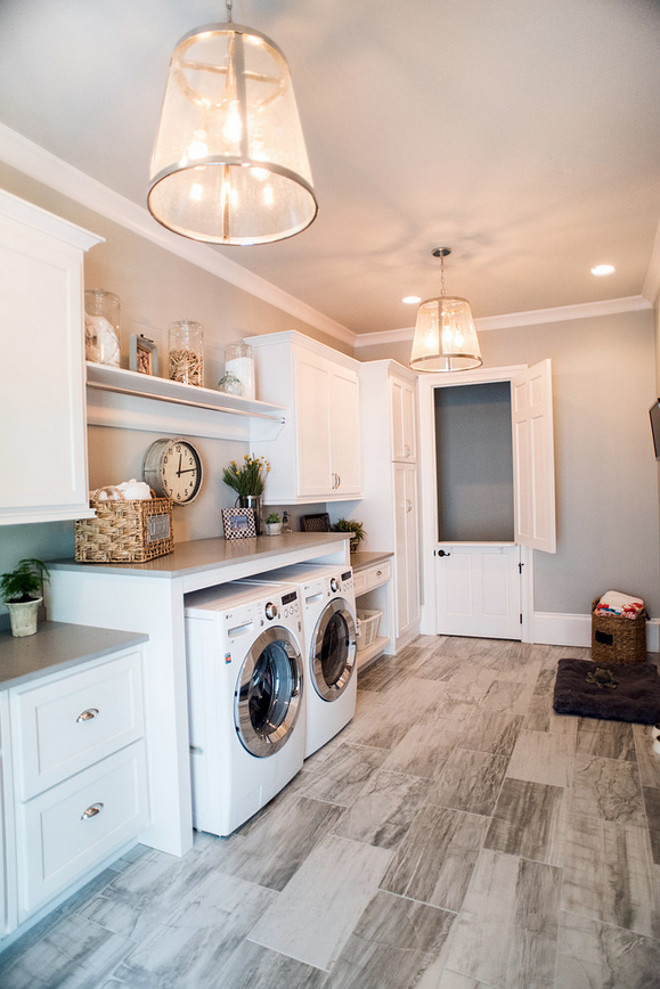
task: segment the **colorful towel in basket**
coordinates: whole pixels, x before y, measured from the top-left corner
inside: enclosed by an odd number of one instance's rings
[[[595,609],[595,614],[610,615],[618,615],[633,619],[637,616],[644,607],[644,601],[640,598],[635,598],[617,591],[611,590],[602,595]]]

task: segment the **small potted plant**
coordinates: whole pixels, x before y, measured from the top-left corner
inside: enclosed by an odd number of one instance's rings
[[[32,558],[20,560],[14,570],[0,575],[0,593],[9,610],[12,635],[16,637],[28,636],[36,633],[38,609],[43,600],[43,583],[49,579],[49,570],[42,561]]]
[[[271,536],[280,535],[282,530],[282,522],[280,516],[277,512],[273,512],[268,515],[265,522],[266,534]]]
[[[365,538],[366,534],[362,523],[358,521],[341,518],[331,526],[332,531],[343,532],[347,532],[351,534],[350,541],[350,553],[357,553],[361,541]]]
[[[261,530],[261,499],[265,485],[265,478],[262,473],[267,475],[270,470],[270,463],[264,458],[256,458],[246,454],[243,462],[240,466],[234,461],[223,470],[223,481],[237,493],[236,507],[249,508],[253,509],[255,513],[255,520],[257,535]]]

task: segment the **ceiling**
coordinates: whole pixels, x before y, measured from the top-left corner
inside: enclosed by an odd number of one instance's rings
[[[289,61],[319,204],[319,217],[308,230],[278,245],[215,249],[360,335],[412,325],[415,311],[400,302],[406,293],[425,297],[440,294],[439,262],[430,256],[433,246],[452,247],[445,274],[449,293],[469,298],[476,318],[641,295],[660,216],[660,4],[657,0],[349,0],[234,0],[233,20],[255,27],[278,43]],[[216,0],[0,0],[0,121],[138,204],[145,205],[149,165],[171,53],[180,36],[196,26],[226,19],[224,2]],[[614,263],[616,274],[596,279],[588,269],[598,262]]]

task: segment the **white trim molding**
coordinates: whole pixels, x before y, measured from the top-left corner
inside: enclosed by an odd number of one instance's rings
[[[538,644],[585,647],[590,648],[591,642],[591,614],[549,613],[535,612],[534,617],[534,641]],[[660,652],[660,619],[648,619],[646,626],[647,650],[651,652]]]
[[[628,312],[647,310],[652,308],[651,303],[642,295],[581,304],[476,318],[475,325],[478,333],[486,331],[566,321],[583,318],[597,317]],[[411,341],[414,335],[414,326],[399,329],[358,335],[355,345],[356,349],[374,345]]]
[[[133,202],[4,125],[0,123],[0,160],[45,185],[215,276],[313,327],[331,338],[341,340],[351,346],[355,346],[357,337],[351,330],[223,255],[213,247],[181,237],[165,229],[152,218],[147,209]]]

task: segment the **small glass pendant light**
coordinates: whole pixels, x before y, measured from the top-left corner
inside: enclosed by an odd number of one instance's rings
[[[226,0],[227,23],[206,25],[189,32],[179,42],[173,53],[151,165],[148,208],[157,221],[180,235],[210,243],[234,245],[269,243],[293,236],[312,224],[318,211],[306,149],[287,62],[277,45],[258,31],[231,22],[232,0]]]
[[[422,301],[418,307],[414,337],[409,366],[415,370],[432,372],[469,370],[481,366],[483,361],[469,303],[466,299],[446,296],[444,273],[444,258],[452,252],[448,247],[433,249],[432,255],[441,259],[441,296]]]

